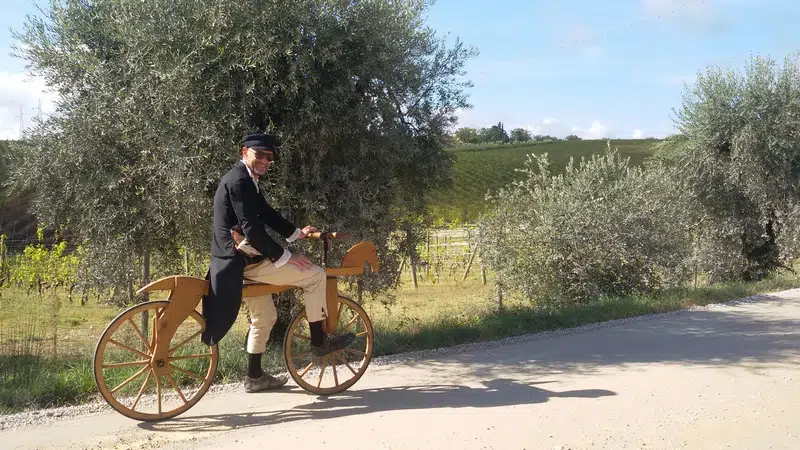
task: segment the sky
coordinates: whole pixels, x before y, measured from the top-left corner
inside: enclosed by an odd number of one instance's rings
[[[521,126],[534,134],[547,134],[562,137],[573,133],[585,138],[616,138],[663,137],[675,132],[673,108],[680,108],[684,86],[690,86],[698,72],[712,66],[740,69],[754,56],[770,57],[781,63],[784,57],[800,48],[800,2],[794,0],[507,0],[439,0],[429,9],[425,23],[452,42],[457,38],[480,53],[467,64],[467,77],[475,85],[467,91],[472,108],[459,111],[459,126],[486,127],[502,122],[507,131]],[[2,0],[0,19],[0,139],[16,139],[20,133],[20,108],[23,128],[29,126],[40,105],[43,115],[53,111],[53,99],[41,80],[32,80],[25,74],[25,62],[10,55],[12,43],[11,29],[21,29],[26,14],[37,14],[32,0]]]

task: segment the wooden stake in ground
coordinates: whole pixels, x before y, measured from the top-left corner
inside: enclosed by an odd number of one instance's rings
[[[462,282],[466,280],[467,277],[474,259],[477,254],[478,254],[480,246],[480,243],[477,243],[475,249],[470,256],[465,272],[462,278]],[[484,279],[484,283],[485,285],[485,281]]]
[[[426,266],[426,274],[428,275],[430,274],[430,270],[431,252],[430,231],[426,231],[426,243],[427,257],[428,263]]]
[[[52,330],[53,334],[52,338],[53,346],[53,356],[56,357],[58,356],[57,346],[58,338],[57,340],[58,328],[57,324],[58,322],[58,311],[59,301],[57,296],[53,295],[53,303],[51,311],[52,315]]]

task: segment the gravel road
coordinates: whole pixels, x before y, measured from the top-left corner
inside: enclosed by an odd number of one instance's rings
[[[435,449],[800,449],[800,288],[709,307],[604,323],[568,330],[376,359],[365,376],[348,392],[327,398],[317,397],[289,384],[285,390],[245,395],[237,385],[215,386],[193,409],[175,419],[158,423],[139,423],[119,415],[103,403],[0,417],[0,448],[195,449],[216,448]]]

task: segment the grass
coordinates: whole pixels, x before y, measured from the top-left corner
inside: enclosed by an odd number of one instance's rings
[[[536,309],[527,301],[505,292],[502,310],[497,307],[494,297],[493,278],[489,278],[487,285],[483,286],[478,279],[470,279],[464,283],[451,283],[437,286],[420,284],[420,289],[415,291],[405,286],[399,294],[401,301],[396,310],[389,314],[370,314],[376,316],[376,355],[386,355],[408,351],[428,349],[496,339],[539,332],[574,327],[594,323],[643,315],[669,312],[691,307],[723,302],[765,292],[771,292],[800,287],[800,277],[787,272],[756,282],[735,282],[704,286],[669,289],[651,296],[641,295],[603,298],[586,305],[554,310]]]
[[[486,285],[481,284],[480,275],[474,273],[465,283],[450,281],[438,284],[422,280],[415,291],[408,282],[397,293],[399,302],[387,308],[378,302],[368,302],[365,307],[373,320],[376,332],[375,356],[489,340],[647,314],[667,312],[695,305],[706,305],[760,293],[781,290],[800,286],[800,279],[791,274],[780,274],[756,283],[732,283],[694,288],[674,289],[650,297],[640,296],[602,299],[587,305],[555,311],[537,311],[527,302],[506,293],[502,311],[495,305],[493,281],[490,273]],[[74,335],[92,337],[81,344],[77,339],[70,344],[75,351],[55,357],[42,352],[31,354],[6,354],[0,357],[0,412],[9,413],[29,409],[81,403],[98,397],[92,373],[91,361],[94,342],[103,328],[95,328]],[[238,382],[245,370],[244,340],[245,318],[243,313],[233,330],[221,343],[220,362],[215,383]],[[285,370],[280,350],[274,340],[264,359],[265,369],[273,371]],[[82,325],[106,321],[116,315],[116,310],[90,305],[88,316]],[[14,309],[5,304],[4,313],[8,317]],[[19,321],[32,320],[30,315],[19,315]]]
[[[560,173],[573,156],[577,164],[582,156],[588,158],[593,154],[601,153],[606,150],[607,140],[577,140],[552,143],[459,148],[447,150],[455,157],[453,172],[453,185],[432,194],[430,210],[434,217],[440,218],[447,223],[474,223],[484,209],[487,190],[494,193],[500,188],[515,180],[520,179],[520,174],[514,170],[523,168],[528,154],[537,154],[548,153],[548,157],[552,164],[553,173]],[[611,140],[611,146],[617,148],[623,157],[630,157],[631,165],[638,165],[653,153],[651,147],[657,141],[644,139],[640,140]]]
[[[461,314],[430,314],[425,321],[420,319],[412,329],[381,329],[375,352],[379,354],[390,354],[399,351],[417,350],[490,340],[545,331],[575,327],[588,324],[643,315],[670,312],[694,306],[702,306],[740,298],[764,292],[772,292],[800,286],[800,278],[792,275],[782,274],[757,282],[747,283],[740,282],[720,284],[706,287],[673,289],[651,296],[636,296],[605,298],[583,306],[577,306],[554,311],[537,310],[518,300],[500,310],[494,307],[485,309],[477,308],[464,308]],[[471,288],[462,288],[454,291],[451,295],[458,295],[458,291],[469,292]],[[431,298],[431,302],[439,302],[445,299]],[[474,299],[474,306],[483,303]]]

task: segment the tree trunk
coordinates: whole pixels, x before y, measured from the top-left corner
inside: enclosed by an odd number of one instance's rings
[[[413,289],[417,289],[418,287],[417,276],[416,265],[413,261],[412,258],[414,257],[409,257],[410,262],[411,274]]]
[[[742,234],[741,238],[744,255],[748,263],[748,267],[743,271],[742,278],[745,281],[757,281],[765,278],[776,269],[780,268],[779,254],[779,250],[776,242],[777,234],[774,228],[776,219],[773,211],[763,229],[755,230],[745,230]],[[753,236],[761,236],[763,235],[767,236],[766,242],[761,242],[757,244],[752,243]]]
[[[503,301],[502,282],[502,278],[500,274],[498,272],[497,276],[496,285],[496,299],[497,297],[498,310],[501,311],[503,310]]]

